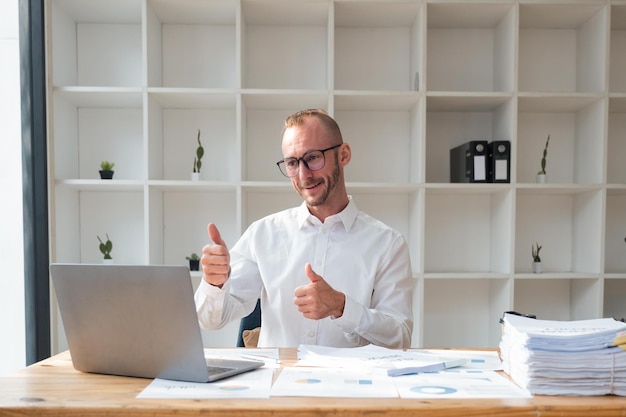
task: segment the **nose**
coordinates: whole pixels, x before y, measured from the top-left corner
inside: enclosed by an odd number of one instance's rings
[[[304,160],[300,160],[299,163],[299,167],[297,176],[302,179],[310,177],[312,172]]]

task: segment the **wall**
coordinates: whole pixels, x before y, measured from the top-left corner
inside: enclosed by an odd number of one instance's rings
[[[0,188],[3,192],[2,211],[0,218],[0,318],[0,375],[25,367],[25,344],[23,244],[21,149],[20,86],[18,24],[18,0],[0,0],[0,155],[2,159],[0,163]]]

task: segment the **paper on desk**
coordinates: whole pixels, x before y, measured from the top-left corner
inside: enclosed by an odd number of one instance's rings
[[[467,363],[459,367],[459,369],[472,369],[493,370],[495,371],[503,369],[501,360],[497,351],[493,350],[489,351],[446,349],[421,349],[417,350],[409,350],[415,352],[426,352],[448,358],[467,358]]]
[[[336,367],[343,368],[388,368],[393,366],[393,363],[406,360],[415,360],[416,356],[412,353],[405,351],[384,348],[370,344],[365,346],[353,348],[340,348],[312,345],[300,345],[298,348],[298,361],[297,366]]]
[[[271,396],[296,396],[319,397],[347,397],[370,398],[397,398],[399,394],[384,369],[363,369],[359,370],[340,368],[318,368],[286,367],[280,373],[271,390]]]
[[[250,398],[269,398],[273,376],[273,369],[267,368],[259,368],[259,369],[223,379],[215,382],[207,383],[198,383],[168,380],[162,379],[155,379],[136,397],[142,399],[187,399]]]
[[[494,371],[473,369],[460,369],[456,368],[434,373],[423,373],[392,378],[392,382],[395,386],[401,398],[439,398],[443,399],[452,398],[528,398],[533,397],[530,393]]]
[[[298,349],[299,359],[297,366],[351,368],[361,369],[366,368],[382,368],[388,370],[393,375],[437,370],[464,365],[471,365],[470,358],[465,356],[470,351],[458,351],[452,354],[447,350],[411,350],[405,351],[380,347],[371,344],[362,347],[352,348],[338,348],[310,345],[300,345]],[[476,356],[474,366],[484,361]],[[493,359],[489,362],[493,364]],[[499,358],[497,362],[499,367]]]

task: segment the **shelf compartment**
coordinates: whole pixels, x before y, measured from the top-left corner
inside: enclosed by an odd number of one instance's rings
[[[155,259],[157,263],[189,265],[185,257],[194,252],[200,255],[203,247],[209,242],[207,227],[209,223],[215,223],[228,246],[232,247],[238,238],[239,234],[236,225],[236,219],[237,195],[235,191],[173,191],[168,190],[160,192],[151,188],[151,204],[158,212],[162,209],[163,260]],[[158,229],[159,217],[155,215],[152,231]],[[157,234],[156,239],[160,238]]]
[[[541,167],[541,160],[547,136],[551,135],[547,157],[547,182],[558,184],[601,184],[604,180],[604,148],[606,108],[605,101],[594,95],[573,95],[561,96],[527,95],[519,98],[518,108],[517,159],[517,183],[532,183]]]
[[[619,189],[615,190],[608,190],[606,198],[605,239],[604,251],[605,261],[605,267],[604,269],[606,273],[626,273],[626,220],[625,216],[626,210],[626,189]]]
[[[601,251],[603,193],[602,189],[591,189],[580,187],[556,192],[552,189],[541,190],[531,189],[518,189],[516,200],[515,227],[515,273],[530,273],[532,265],[531,246],[536,243],[544,247],[540,253],[544,272],[575,273],[601,273]]]
[[[453,279],[427,278],[424,282],[424,291],[423,334],[424,341],[420,347],[477,347],[497,347],[501,337],[499,319],[505,311],[511,310],[509,302],[511,290],[511,281],[507,279]]]
[[[626,96],[622,97],[609,98],[608,132],[607,155],[607,184],[626,184],[626,164],[623,163],[626,159],[626,138],[623,133],[626,132]]]
[[[626,279],[604,279],[604,302],[603,317],[612,317],[619,320],[619,319],[624,320],[626,317],[626,303],[623,302],[626,298]]]
[[[242,79],[244,88],[306,89],[315,90],[328,90],[329,34],[328,28],[329,20],[329,4],[325,2],[279,2],[263,0],[256,1],[244,0],[242,4]]]
[[[334,17],[334,88],[338,90],[379,90],[402,91],[419,90],[419,80],[422,64],[422,30],[418,3],[350,2],[336,2]]]
[[[610,44],[611,46],[609,60],[609,91],[617,93],[626,93],[626,4],[618,5],[614,3],[611,7],[611,23]]]
[[[162,87],[229,88],[240,88],[239,58],[237,54],[237,2],[230,0],[202,2],[186,0],[181,1],[163,0],[147,0],[147,21],[148,85]]]
[[[119,94],[110,92],[65,92],[55,92],[53,97],[54,105],[53,118],[55,122],[53,126],[54,136],[54,155],[56,179],[99,179],[100,161],[107,160],[114,162],[115,179],[136,180],[143,178],[143,116],[137,94],[133,92]],[[114,102],[120,107],[110,107]]]
[[[528,314],[533,314],[544,320],[581,320],[601,317],[602,312],[599,307],[602,297],[602,280],[592,277],[587,278],[567,279],[552,279],[548,278],[534,279],[516,279],[514,285],[514,310]]]
[[[418,102],[409,108],[401,108],[397,110],[393,108],[376,107],[377,98],[363,99],[362,104],[356,107],[352,107],[352,100],[347,97],[337,97],[335,104],[335,118],[341,129],[344,141],[350,145],[353,157],[345,169],[346,180],[357,182],[373,182],[406,183],[419,181],[421,174],[419,161],[422,155],[420,136],[423,124],[419,110],[420,106]],[[368,108],[364,107],[367,102],[373,105]]]
[[[473,187],[467,184],[464,188],[467,192],[458,192],[452,188],[446,190],[435,188],[426,190],[424,229],[426,243],[424,250],[425,273],[507,273],[511,271],[511,247],[512,237],[511,222],[513,198],[511,190],[500,187]]]
[[[426,101],[426,168],[426,183],[450,183],[450,149],[472,140],[511,140],[512,150],[515,149],[514,140],[511,136],[515,111],[515,101],[507,95],[496,94],[462,95],[428,95]],[[514,172],[514,155],[512,151],[511,160],[512,166],[511,173]]]
[[[142,86],[142,58],[141,1],[137,0],[126,1],[114,0],[105,4],[96,0],[79,1],[75,0],[53,0],[51,4],[51,64],[52,83],[56,86]]]
[[[422,112],[423,101],[420,94],[415,92],[378,92],[336,91],[333,97],[335,116],[341,128],[344,141],[350,144],[355,155],[369,155],[378,158],[384,157],[385,169],[374,174],[371,169],[373,161],[362,158],[353,158],[347,169],[348,174],[347,181],[358,182],[416,183],[423,182],[423,165],[416,162],[422,160],[423,144],[420,139],[424,128]],[[388,162],[394,160],[394,165]]]
[[[458,91],[509,92],[514,90],[514,82],[516,10],[511,4],[473,4],[459,3],[455,4],[429,3],[427,7],[428,28],[427,33],[427,68],[426,81],[429,91]]]
[[[520,8],[519,27],[519,91],[530,92],[602,92],[605,88],[605,72],[607,48],[607,29],[608,25],[607,8],[600,4],[521,4]]]
[[[174,90],[169,92],[150,93],[148,101],[148,127],[149,131],[148,154],[150,171],[149,178],[156,180],[190,180],[197,147],[198,130],[200,133],[200,139],[204,149],[200,174],[200,179],[206,181],[223,181],[230,182],[239,180],[239,170],[238,157],[239,145],[237,133],[237,96],[233,93],[213,93],[200,91],[195,93],[182,93]]]
[[[145,262],[144,249],[145,245],[144,236],[144,207],[143,192],[131,191],[83,191],[67,187],[56,187],[56,228],[63,231],[64,238],[56,241],[56,262],[102,263],[103,256],[99,250],[98,235],[104,240],[107,232],[113,244],[111,255],[115,263],[124,264],[141,264]]]

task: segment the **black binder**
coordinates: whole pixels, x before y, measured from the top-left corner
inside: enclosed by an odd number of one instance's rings
[[[455,183],[482,183],[487,182],[487,169],[488,147],[488,141],[477,140],[479,141],[470,141],[454,148],[450,149],[450,182]]]
[[[511,149],[510,141],[493,141],[488,144],[487,175],[488,182],[497,183],[510,183],[510,163]]]

